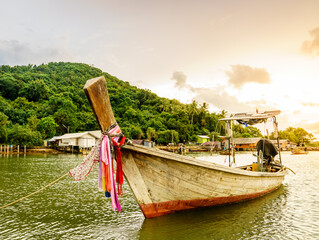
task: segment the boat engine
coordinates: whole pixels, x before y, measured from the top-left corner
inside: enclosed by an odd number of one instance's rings
[[[278,151],[276,147],[270,140],[264,138],[259,140],[256,146],[257,151],[258,155],[260,151],[262,151],[264,160],[266,165],[269,165],[272,160],[273,162],[274,157],[278,154]]]

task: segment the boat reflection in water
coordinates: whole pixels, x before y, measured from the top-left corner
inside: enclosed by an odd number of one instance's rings
[[[284,214],[282,212],[287,201],[288,187],[283,185],[276,191],[254,200],[242,202],[237,204],[225,205],[219,207],[203,208],[190,211],[185,211],[153,219],[145,219],[141,228],[138,234],[139,239],[258,239],[267,239],[271,236],[282,236],[286,230],[281,221]],[[277,207],[281,204],[281,208]]]

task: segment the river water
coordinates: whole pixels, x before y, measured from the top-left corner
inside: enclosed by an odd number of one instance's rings
[[[281,187],[272,193],[257,199],[231,205],[185,211],[153,219],[145,219],[137,204],[127,182],[124,186],[124,193],[120,198],[122,213],[112,211],[110,200],[105,198],[97,189],[97,168],[84,181],[75,181],[68,176],[40,193],[8,207],[0,210],[0,239],[306,239],[319,239],[319,152],[311,152],[307,155],[292,155],[288,153],[282,154],[284,164],[295,171],[296,175],[290,173],[285,179]],[[79,155],[28,155],[24,156],[8,155],[0,155],[0,207],[37,190],[63,175],[82,161],[83,156]],[[202,159],[228,164],[226,156],[202,154],[197,156]],[[237,165],[251,158],[251,153],[238,154]]]

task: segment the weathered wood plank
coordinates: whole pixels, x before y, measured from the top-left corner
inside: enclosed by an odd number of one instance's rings
[[[109,99],[109,97],[104,76],[102,76],[97,78],[91,79],[87,81],[84,87],[84,91],[88,99],[95,116],[97,120],[102,131],[103,132],[107,130],[110,126],[116,122],[113,113]]]
[[[282,177],[273,178],[269,177],[259,177],[239,176],[224,172],[216,171],[188,164],[171,161],[157,157],[136,153],[134,158],[141,174],[150,193],[152,200],[156,202],[182,199],[186,200],[191,196],[194,198],[203,198],[232,195],[237,195],[254,193],[260,191],[266,191],[274,188],[281,184]]]
[[[123,171],[134,194],[138,203],[141,204],[145,204],[152,203],[152,202],[149,195],[148,190],[145,185],[144,181],[136,165],[132,155],[130,152],[125,152],[127,153],[123,153],[123,157],[125,157],[125,161],[123,161]]]

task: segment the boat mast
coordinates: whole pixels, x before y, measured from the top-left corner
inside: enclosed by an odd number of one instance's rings
[[[282,166],[281,152],[280,149],[279,137],[278,130],[278,123],[276,119],[276,116],[274,116],[273,119],[275,130],[275,136],[277,140],[278,149],[278,153],[281,166]]]

